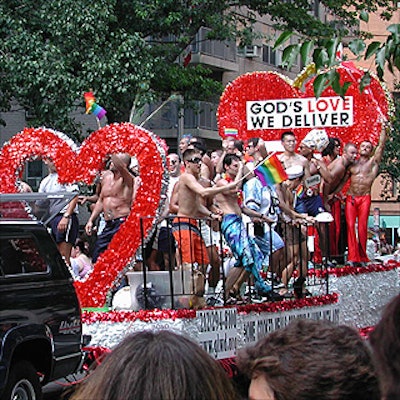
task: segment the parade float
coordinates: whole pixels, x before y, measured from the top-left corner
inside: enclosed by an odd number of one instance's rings
[[[26,128],[6,142],[0,152],[0,193],[17,193],[25,162],[50,156],[56,165],[61,183],[79,182],[91,185],[103,167],[108,154],[125,152],[137,158],[143,183],[139,190],[130,214],[111,242],[107,250],[100,256],[88,278],[74,282],[82,308],[82,317],[85,333],[91,335],[91,348],[112,348],[131,332],[146,329],[172,329],[189,335],[202,345],[215,358],[222,360],[234,357],[238,348],[250,343],[287,324],[294,318],[325,319],[354,326],[365,333],[379,320],[381,308],[399,291],[398,262],[392,261],[385,264],[372,264],[365,267],[341,267],[309,271],[310,275],[319,281],[324,290],[310,297],[274,302],[225,307],[210,307],[200,310],[185,309],[117,310],[110,309],[110,295],[128,269],[143,240],[151,234],[163,207],[168,181],[166,165],[166,148],[163,141],[147,130],[129,123],[110,124],[91,134],[79,147],[64,134],[45,128]],[[229,135],[245,141],[252,137],[260,137],[267,141],[277,141],[285,130],[292,130],[300,141],[312,127],[323,127],[331,137],[339,137],[341,141],[359,143],[365,138],[377,144],[383,120],[390,119],[392,111],[389,94],[377,79],[372,78],[370,84],[360,93],[359,84],[363,71],[348,62],[337,68],[343,82],[352,82],[343,99],[328,87],[319,98],[315,98],[311,78],[312,66],[307,67],[294,82],[276,72],[256,72],[243,75],[229,84],[222,95],[218,111],[219,134],[223,138]]]

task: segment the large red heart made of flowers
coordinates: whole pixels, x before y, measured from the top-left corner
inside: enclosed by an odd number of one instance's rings
[[[311,98],[315,98],[313,87],[314,78],[309,80],[305,85],[305,91],[299,90],[287,76],[274,72],[255,72],[242,75],[227,85],[222,95],[218,109],[218,125],[219,133],[222,138],[233,134],[237,138],[245,141],[252,137],[260,137],[266,140],[279,140],[282,133],[289,130],[293,131],[300,142],[312,128],[324,128],[330,137],[339,137],[344,143],[351,142],[358,144],[364,140],[369,140],[376,144],[381,131],[382,120],[388,118],[389,104],[389,96],[378,79],[372,77],[369,85],[360,93],[359,84],[364,71],[355,67],[352,63],[344,63],[336,69],[340,75],[340,82],[352,82],[345,96],[352,96],[353,106],[353,124],[346,126],[322,126],[317,124],[312,126],[306,127],[275,128],[273,125],[259,129],[249,128],[247,121],[247,111],[246,107],[249,102],[278,101],[283,99],[289,104],[291,100]],[[319,98],[322,102],[326,102],[328,97],[339,97],[329,86]],[[313,123],[310,117],[307,121]]]
[[[27,128],[14,136],[2,148],[0,154],[0,193],[17,193],[17,179],[21,177],[25,162],[36,158],[51,157],[55,164],[61,183],[70,183],[81,182],[92,184],[96,176],[104,167],[104,161],[108,154],[124,152],[137,157],[139,163],[142,182],[129,216],[111,241],[106,251],[100,256],[88,278],[84,281],[77,281],[75,284],[82,307],[99,307],[104,306],[109,291],[132,258],[141,244],[141,221],[144,232],[150,232],[161,203],[161,194],[165,179],[165,153],[159,140],[152,134],[144,129],[129,123],[108,125],[91,134],[78,149],[65,135],[46,128]]]

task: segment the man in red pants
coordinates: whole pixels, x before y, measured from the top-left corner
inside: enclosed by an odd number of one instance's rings
[[[387,138],[386,125],[382,122],[382,130],[378,145],[374,153],[372,143],[368,141],[364,141],[360,144],[359,151],[359,158],[348,170],[350,181],[350,186],[347,193],[345,211],[348,229],[347,228],[348,248],[348,264],[352,266],[356,264],[365,265],[369,260],[366,253],[368,218],[370,210],[371,200],[371,188],[373,183],[379,172],[379,164],[382,158],[385,143]],[[358,218],[358,233],[356,237],[356,230],[355,223]]]

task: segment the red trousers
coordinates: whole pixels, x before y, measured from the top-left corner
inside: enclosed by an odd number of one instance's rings
[[[371,195],[359,196],[353,196],[347,195],[346,200],[345,213],[347,225],[348,251],[348,261],[355,262],[368,262],[369,260],[366,253],[367,231],[368,227],[368,220],[371,203]],[[356,219],[358,219],[358,228],[357,237],[355,227]]]

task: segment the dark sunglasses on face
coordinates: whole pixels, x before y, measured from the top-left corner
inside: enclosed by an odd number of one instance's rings
[[[170,160],[170,162],[172,165],[176,165],[178,161],[176,160]]]
[[[195,164],[199,164],[202,160],[200,159],[202,158],[196,157],[195,158],[187,160],[187,161]]]

